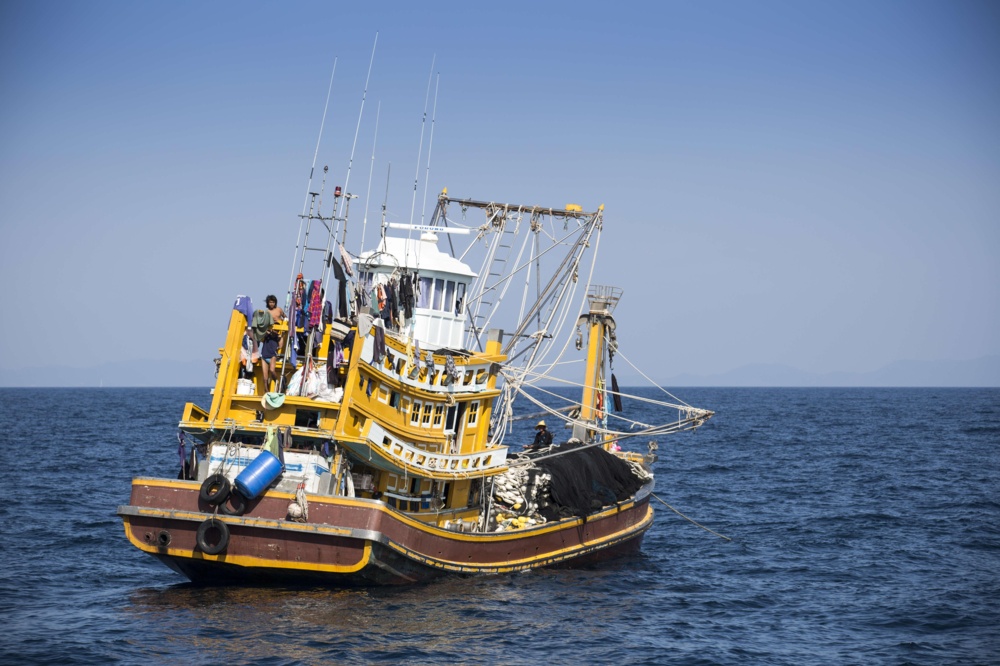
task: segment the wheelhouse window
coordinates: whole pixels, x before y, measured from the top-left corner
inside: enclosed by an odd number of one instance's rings
[[[444,301],[442,305],[442,310],[450,313],[454,307],[455,297],[455,282],[450,280],[445,283]]]
[[[433,290],[434,279],[430,277],[421,276],[419,284],[420,286],[417,307],[425,308],[429,308],[430,306]]]
[[[432,309],[437,310],[442,310],[442,298],[444,294],[444,280],[438,277],[435,281],[432,303]]]
[[[454,303],[454,311],[455,315],[462,315],[464,310],[464,302],[466,291],[466,283],[458,283],[457,286],[456,297]]]

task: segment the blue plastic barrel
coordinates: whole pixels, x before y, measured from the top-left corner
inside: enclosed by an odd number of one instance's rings
[[[262,450],[258,455],[235,479],[235,485],[240,493],[249,499],[253,499],[265,491],[282,473],[282,465],[278,458],[269,452]]]

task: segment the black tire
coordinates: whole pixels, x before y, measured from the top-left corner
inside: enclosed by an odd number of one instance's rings
[[[224,502],[230,493],[231,488],[230,483],[224,475],[220,474],[215,474],[208,477],[203,483],[200,490],[200,499],[205,502],[211,505],[216,505]]]
[[[199,526],[196,535],[197,547],[204,553],[208,555],[216,555],[226,550],[229,541],[230,533],[227,524],[214,518],[203,521]],[[209,541],[209,537],[212,531],[218,531],[218,541],[213,546]]]
[[[246,512],[248,500],[238,489],[234,489],[229,494],[226,500],[219,505],[221,512],[230,516],[241,516]]]

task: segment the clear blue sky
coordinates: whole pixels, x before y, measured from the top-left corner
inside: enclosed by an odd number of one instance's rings
[[[599,282],[625,288],[617,319],[623,350],[655,378],[723,372],[750,363],[781,363],[816,372],[873,370],[896,359],[964,359],[1000,353],[1000,4],[993,2],[852,2],[462,3],[64,2],[7,0],[0,5],[0,266],[7,322],[0,330],[0,369],[39,365],[89,366],[116,359],[201,359],[215,355],[234,295],[283,295],[332,62],[339,61],[321,159],[343,181],[374,35],[380,39],[350,188],[364,199],[376,104],[382,104],[373,212],[380,203],[388,160],[393,166],[391,213],[408,220],[425,89],[433,56],[441,77],[430,181],[431,196],[445,185],[456,196],[552,205],[607,206]]]

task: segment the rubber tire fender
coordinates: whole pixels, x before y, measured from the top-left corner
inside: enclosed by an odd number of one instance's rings
[[[196,540],[198,547],[204,554],[211,555],[216,555],[222,552],[227,548],[230,536],[230,532],[227,524],[214,518],[211,518],[204,521],[199,525],[196,536]],[[218,543],[214,546],[210,545],[207,541],[206,537],[209,531],[214,528],[220,532],[220,537]]]
[[[199,496],[201,500],[211,505],[217,505],[225,501],[230,494],[231,486],[229,480],[222,474],[214,474],[205,479],[201,487]]]
[[[233,516],[241,516],[246,512],[248,501],[246,497],[237,489],[233,489],[225,500],[219,505],[219,509],[226,515]]]

